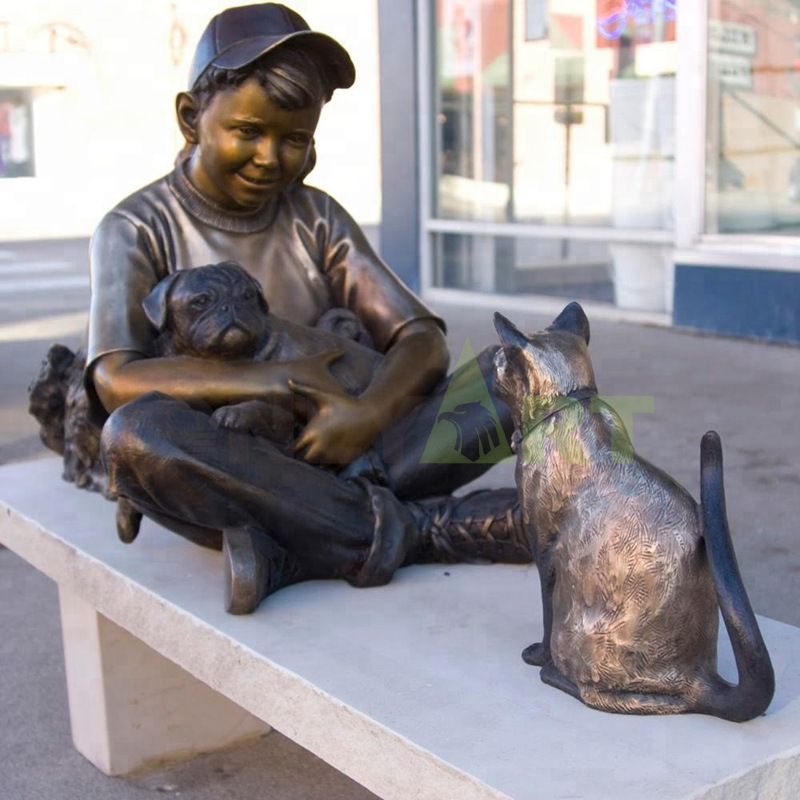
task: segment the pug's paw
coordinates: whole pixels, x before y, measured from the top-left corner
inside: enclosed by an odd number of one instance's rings
[[[224,428],[266,438],[277,444],[284,444],[292,440],[293,432],[293,418],[290,412],[260,400],[254,400],[221,407],[213,412],[212,419],[218,427]]]
[[[262,403],[258,401],[248,401],[242,403],[219,407],[212,413],[212,420],[220,427],[255,434],[260,426],[260,422],[263,416]]]

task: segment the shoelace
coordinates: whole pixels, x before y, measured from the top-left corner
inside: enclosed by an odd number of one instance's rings
[[[507,509],[499,515],[490,515],[481,519],[469,516],[458,522],[452,522],[452,507],[446,506],[442,511],[437,510],[428,517],[428,530],[431,542],[436,550],[444,553],[454,560],[469,563],[477,563],[483,560],[479,557],[465,557],[454,544],[453,538],[456,532],[465,543],[475,545],[478,550],[483,543],[497,545],[497,539],[492,533],[492,527],[497,523],[504,523],[508,532],[508,544],[529,551],[523,532],[521,519],[514,519],[515,510],[518,514],[518,507]]]

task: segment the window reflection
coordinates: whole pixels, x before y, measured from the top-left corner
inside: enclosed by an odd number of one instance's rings
[[[31,93],[31,89],[0,89],[0,178],[29,177],[34,176],[34,164]]]
[[[443,220],[596,228],[667,230],[672,228],[675,134],[676,0],[436,0],[436,29],[434,217]],[[557,293],[559,287],[571,296],[628,303],[623,271],[654,274],[654,285],[630,301],[633,307],[664,308],[664,259],[662,249],[552,238],[545,240],[452,233],[438,237],[434,253],[435,284],[488,291]]]
[[[669,0],[437,0],[437,148],[436,215],[441,218],[601,226],[670,228],[673,163],[675,42],[675,1]]]
[[[457,234],[439,234],[434,237],[435,268],[434,285],[477,291],[510,294],[528,293],[612,303],[617,301],[616,288],[612,280],[612,264],[611,247],[603,242],[484,236],[468,236]]]
[[[438,162],[439,168],[437,216],[459,219],[504,220],[508,217],[511,179],[511,80],[509,55],[510,15],[510,0],[439,0],[438,7]]]
[[[709,39],[707,231],[713,233],[798,233],[800,226],[800,3],[790,0],[713,0],[710,4]]]

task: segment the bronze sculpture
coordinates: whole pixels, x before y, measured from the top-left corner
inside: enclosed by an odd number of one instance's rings
[[[311,30],[301,17],[282,5],[267,3],[228,9],[212,19],[196,49],[188,90],[176,99],[178,122],[186,143],[173,172],[126,198],[102,220],[91,242],[92,296],[84,383],[93,421],[102,428],[101,450],[108,477],[107,495],[118,496],[129,520],[142,512],[199,544],[224,548],[228,610],[249,613],[273,590],[302,579],[343,577],[359,587],[385,584],[400,565],[416,561],[469,559],[530,561],[530,547],[520,527],[514,490],[486,491],[454,499],[449,493],[488,469],[489,463],[450,464],[449,459],[421,458],[448,384],[444,325],[377,257],[354,221],[330,196],[303,183],[315,163],[314,134],[322,107],[336,90],[353,84],[355,70],[345,50],[331,38]],[[345,307],[361,321],[381,357],[364,391],[349,395],[327,369],[334,353],[278,361],[159,355],[158,334],[142,303],[162,279],[200,264],[236,260],[260,286],[276,314],[300,325],[313,325],[334,307]],[[280,409],[292,405],[298,395],[314,405],[289,454],[267,439],[218,425],[203,409],[217,410],[255,401]],[[465,450],[486,433],[486,408],[477,403],[458,418]],[[480,377],[492,389],[491,351],[479,355]],[[512,430],[507,410],[499,403],[497,437]],[[120,532],[127,541],[136,536],[134,524]]]
[[[572,302],[546,331],[526,337],[499,313],[494,322],[503,345],[495,360],[499,392],[511,407],[515,420],[516,476],[524,520],[534,533],[534,553],[541,579],[544,622],[543,640],[524,650],[524,661],[541,667],[541,680],[573,695],[592,707],[613,712],[646,714],[700,712],[742,722],[765,712],[775,690],[772,666],[738,571],[726,520],[720,438],[712,431],[702,441],[701,507],[673,479],[635,454],[621,420],[611,407],[599,398],[588,353],[589,325],[581,306]],[[716,672],[718,604],[732,643],[739,676],[738,686],[727,683]]]
[[[159,356],[189,355],[200,358],[225,359],[289,360],[315,355],[322,356],[321,367],[334,358],[332,370],[337,383],[351,395],[364,391],[381,357],[360,320],[349,310],[335,307],[324,313],[311,329],[271,315],[259,284],[235,261],[171,273],[158,284],[144,300],[144,310],[158,334],[153,347]],[[49,349],[39,372],[29,387],[29,412],[41,423],[40,435],[44,445],[63,456],[64,478],[82,488],[102,492],[109,500],[118,500],[107,487],[107,477],[99,461],[99,427],[89,419],[89,405],[82,378],[86,361],[84,347],[74,353],[64,345],[55,344]],[[257,400],[217,408],[212,415],[221,426],[266,436],[277,444],[288,446],[296,433],[295,410],[308,414],[308,405],[294,401],[294,410]],[[136,538],[140,517],[122,500],[118,517],[118,531],[122,540],[129,543]],[[225,315],[236,314],[228,323],[216,317],[211,303],[201,311],[207,325],[198,326],[199,311],[190,307],[202,298],[225,304]],[[234,330],[227,341],[216,341],[231,323]]]
[[[698,711],[744,720],[764,711],[774,690],[771,666],[735,566],[725,521],[719,442],[709,433],[703,444],[703,512],[711,559],[704,565],[695,503],[678,485],[636,456],[612,411],[598,401],[587,350],[589,325],[578,305],[569,306],[547,334],[526,338],[501,316],[496,319],[503,345],[478,356],[479,379],[493,395],[498,381],[497,418],[475,398],[440,414],[449,384],[443,322],[406,288],[376,256],[355,224],[330,196],[303,184],[315,161],[313,137],[320,111],[335,89],[351,85],[355,72],[345,51],[284,6],[268,3],[227,10],[213,19],[198,45],[189,90],[177,97],[178,121],[187,143],[173,172],[118,204],[100,223],[92,248],[93,293],[84,399],[74,381],[83,361],[52,350],[51,369],[38,385],[40,408],[88,409],[103,430],[100,487],[120,498],[119,533],[124,542],[134,540],[142,512],[199,544],[224,548],[228,611],[247,614],[279,587],[310,578],[344,578],[357,586],[381,585],[404,563],[473,560],[531,562],[533,540],[542,578],[545,640],[527,649],[525,659],[542,667],[542,678],[597,708],[635,713]],[[449,493],[489,468],[477,458],[514,431],[524,523],[514,490],[484,491],[454,499]],[[731,688],[715,674],[716,594],[734,643],[741,684]],[[457,448],[471,464],[421,457],[439,418],[454,425]],[[308,334],[312,327],[343,327],[368,348]],[[202,330],[192,327],[210,311],[235,312],[222,286],[244,303],[224,325],[214,313]],[[86,419],[87,463],[82,474],[94,474],[98,437]],[[230,262],[224,280],[196,266],[213,260]],[[628,459],[629,474],[608,471],[613,448]],[[48,433],[52,446],[65,448],[65,422]],[[632,494],[631,515],[611,522],[603,514],[622,510]],[[668,531],[651,534],[650,518],[665,518]],[[267,322],[265,294],[278,316],[292,320]],[[298,418],[298,397],[311,401]],[[689,621],[676,636],[675,618]],[[345,363],[354,352],[355,376]]]
[[[350,395],[358,395],[366,389],[383,357],[375,349],[359,342],[371,343],[371,339],[358,318],[347,309],[333,308],[323,314],[313,327],[298,325],[271,314],[259,283],[235,262],[229,261],[175,272],[162,279],[143,301],[143,309],[158,335],[153,346],[158,357],[188,356],[215,360],[254,359],[284,362],[306,357],[321,356],[320,369],[328,368],[341,388]],[[290,454],[293,442],[302,430],[302,423],[314,412],[296,399],[291,405],[257,399],[207,409],[217,426],[267,438],[286,454]],[[131,543],[138,534],[141,515],[125,499],[119,499],[117,514],[117,531],[122,542]]]
[[[57,342],[49,348],[38,373],[29,386],[29,411],[40,424],[40,438],[45,446],[62,456],[63,470],[62,477],[78,487],[102,493],[108,500],[117,500],[108,487],[107,476],[100,463],[99,441],[100,427],[92,420],[83,377],[85,366],[85,348],[80,346],[76,352]]]

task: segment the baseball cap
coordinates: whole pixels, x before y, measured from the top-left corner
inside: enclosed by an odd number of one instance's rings
[[[290,40],[296,41],[320,54],[331,70],[335,88],[348,88],[355,81],[355,69],[346,50],[332,38],[324,34],[312,31],[301,16],[285,6],[275,3],[262,3],[252,5],[229,8],[213,17],[203,32],[196,48],[190,72],[189,85],[190,91],[210,66],[226,69],[237,69],[247,65],[268,52]]]

